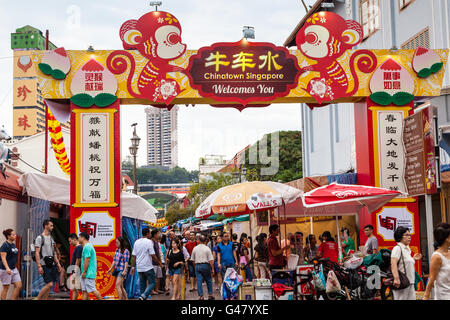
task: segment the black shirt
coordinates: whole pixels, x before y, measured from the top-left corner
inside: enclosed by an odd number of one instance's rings
[[[260,262],[264,262],[268,263],[269,260],[268,249],[267,245],[261,244],[258,243],[255,247],[255,251],[258,253],[258,257],[256,260]]]
[[[6,259],[9,269],[13,269],[16,268],[17,257],[18,255],[18,250],[15,245],[14,243],[10,243],[6,241],[0,248],[0,252],[6,252]],[[0,260],[0,269],[5,270],[6,270],[6,268],[3,264],[3,262],[1,258]]]
[[[72,258],[71,261],[71,265],[76,265],[76,259],[81,259],[82,256],[83,246],[80,244],[76,246],[73,252]]]
[[[169,269],[176,269],[181,268],[182,266],[182,264],[179,265],[175,268],[174,268],[174,264],[178,263],[179,262],[184,262],[184,255],[182,250],[180,250],[176,253],[173,253],[173,251],[171,249],[168,256],[169,262]]]

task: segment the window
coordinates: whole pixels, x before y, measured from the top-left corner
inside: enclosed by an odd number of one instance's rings
[[[401,45],[401,49],[415,49],[419,47],[424,47],[429,49],[430,47],[430,37],[429,28],[427,27]]]
[[[364,39],[368,38],[371,35],[377,31],[380,27],[380,11],[379,0],[360,0],[360,17],[361,25],[363,29]]]
[[[400,11],[407,7],[410,3],[411,3],[415,0],[398,0],[399,2],[399,9]]]

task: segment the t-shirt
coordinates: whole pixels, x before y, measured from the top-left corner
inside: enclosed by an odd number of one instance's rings
[[[160,243],[156,241],[152,240],[151,240],[152,242],[156,257],[159,258],[159,259],[162,264],[163,259],[163,255],[162,255]],[[152,260],[153,264],[154,265],[158,265],[157,261],[154,259]]]
[[[75,248],[72,255],[71,265],[75,265],[76,263],[76,259],[81,259],[82,256],[83,246],[80,244],[75,247]]]
[[[355,245],[353,239],[349,237],[347,241],[343,241],[343,245],[344,244],[347,246],[344,249],[345,252],[347,255],[350,250],[355,250]]]
[[[192,255],[193,249],[197,246],[197,242],[195,240],[194,242],[188,241],[188,242],[183,245],[185,246],[188,251],[189,255]]]
[[[85,260],[86,258],[90,258],[89,264],[86,273],[86,278],[93,279],[95,279],[97,274],[97,265],[96,252],[92,244],[88,243],[83,246],[83,247],[81,263],[81,273],[83,273]]]
[[[269,261],[269,265],[276,266],[284,266],[285,262],[283,254],[281,254],[277,256],[273,256],[272,251],[272,250],[277,251],[281,249],[281,248],[276,237],[272,235],[271,235],[268,240],[268,249]]]
[[[16,266],[18,251],[14,243],[10,243],[6,241],[0,248],[0,252],[6,252],[6,261],[8,266],[11,270],[15,268],[16,268]],[[1,258],[0,260],[0,269],[5,270],[6,270],[6,268],[3,264],[3,262]]]
[[[365,247],[367,254],[373,254],[373,251],[374,249],[378,251],[378,241],[376,237],[374,236],[372,236],[368,238],[365,244]]]
[[[145,272],[153,269],[152,259],[151,255],[155,254],[153,243],[150,239],[146,238],[139,238],[135,243],[133,248],[132,255],[136,256],[136,268],[138,272]]]
[[[219,244],[218,245],[218,251],[220,254],[220,259],[221,265],[226,266],[230,266],[235,264],[234,256],[233,255],[234,247],[233,243],[229,242],[226,246],[223,242]]]
[[[333,241],[329,241],[325,242],[322,242],[318,249],[319,252],[322,252],[322,258],[328,258],[332,261],[336,263],[338,263],[338,254],[339,256],[338,245]]]
[[[170,250],[168,255],[169,263],[169,269],[177,269],[181,268],[183,264],[178,264],[176,268],[174,268],[174,264],[175,264],[178,262],[182,262],[184,263],[185,260],[183,252],[180,250],[176,253],[173,252],[173,250]]]
[[[199,244],[194,248],[192,253],[191,258],[196,264],[204,263],[208,263],[213,260],[213,256],[210,248],[207,246],[203,244]]]
[[[53,258],[54,254],[54,247],[55,243],[51,235],[46,236],[41,234],[36,239],[35,243],[35,247],[39,247],[42,257],[52,256]],[[44,244],[42,244],[42,240],[44,240]]]

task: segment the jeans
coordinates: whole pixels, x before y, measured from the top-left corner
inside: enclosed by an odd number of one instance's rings
[[[246,266],[244,269],[246,277],[246,281],[249,282],[251,282],[253,279],[253,277],[250,266]]]
[[[156,284],[156,280],[155,273],[153,269],[151,269],[145,272],[139,272],[140,288],[141,297],[145,300],[150,296],[151,299],[150,293],[154,288]]]
[[[207,284],[208,295],[212,295],[212,281],[211,266],[208,264],[196,264],[195,266],[195,270],[197,281],[197,286],[198,294],[199,296],[203,296],[203,290],[202,286],[204,280]]]

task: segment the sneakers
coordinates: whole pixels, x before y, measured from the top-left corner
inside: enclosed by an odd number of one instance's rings
[[[139,300],[143,300],[141,301],[146,300],[141,296],[139,296]]]
[[[215,300],[215,297],[214,296],[210,296],[209,295],[208,300]]]

